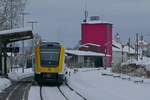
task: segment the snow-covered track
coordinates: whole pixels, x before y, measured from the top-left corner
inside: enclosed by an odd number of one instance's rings
[[[70,99],[66,99],[60,92],[57,86],[53,86],[41,85],[35,85],[31,86],[29,93],[28,99],[26,100],[68,100]]]
[[[67,97],[60,88],[60,86],[57,86],[58,89],[63,96],[66,100],[69,100]]]
[[[3,98],[0,98],[0,100],[3,99],[1,100],[27,100],[28,92],[28,91],[32,84],[32,80],[31,82],[32,78],[33,77],[30,77],[26,78],[18,82],[16,82],[11,86],[7,89],[3,91],[6,92],[6,95],[3,96]]]
[[[81,94],[75,90],[67,83],[65,83],[66,86],[72,91],[73,91],[80,97],[84,100],[87,100],[86,97],[85,97]]]

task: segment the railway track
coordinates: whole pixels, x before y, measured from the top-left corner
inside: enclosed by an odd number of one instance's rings
[[[40,100],[48,100],[44,98],[46,97],[43,97],[48,95],[44,94],[43,94],[45,90],[43,89],[45,89],[44,86],[41,85],[40,88]],[[65,100],[69,100],[67,97],[60,88],[59,86],[55,87],[50,87],[53,88],[59,89],[58,90],[59,92],[57,93],[59,93],[63,96]],[[48,86],[47,88],[49,88]]]
[[[42,84],[40,87],[40,99],[43,100],[45,99],[43,99],[42,90]]]
[[[9,87],[1,93],[0,94],[0,100],[27,100],[28,93],[29,89],[32,84],[32,77],[27,77],[29,78],[26,78],[18,82],[15,82]]]
[[[66,100],[70,100],[68,98],[63,92],[60,88],[60,86],[57,86],[58,89],[63,96]]]
[[[74,89],[68,84],[66,82],[65,85],[72,91],[73,91],[80,97],[84,100],[87,100],[86,97],[85,97]]]
[[[46,92],[46,88],[49,92],[52,91],[52,93],[54,89],[56,93],[56,91],[58,92],[54,95],[58,95],[61,96],[61,100],[74,100],[76,99],[71,97],[71,93],[72,93],[76,95],[76,97],[80,98],[80,100],[87,100],[87,98],[85,97],[70,86],[69,84],[65,83],[64,88],[70,91],[67,92],[63,90],[65,89],[62,89],[63,86],[59,86],[49,87],[51,86],[46,87],[41,85],[39,88],[40,88],[40,100],[47,100],[47,97],[50,95],[50,94]],[[48,99],[49,100],[50,100],[50,98]],[[56,97],[55,99],[57,100]],[[48,96],[46,97],[44,96]],[[52,96],[53,98],[53,95]]]

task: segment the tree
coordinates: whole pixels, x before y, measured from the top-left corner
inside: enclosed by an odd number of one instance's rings
[[[20,15],[22,11],[23,13],[25,6],[27,0],[0,0],[0,30],[10,29],[13,28],[20,27],[21,20],[21,16]]]

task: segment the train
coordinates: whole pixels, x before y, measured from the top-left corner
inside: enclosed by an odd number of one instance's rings
[[[60,84],[64,83],[66,79],[65,74],[66,73],[65,70],[64,61],[65,53],[64,48],[60,43],[56,42],[40,42],[35,48],[35,56],[34,60],[35,64],[34,67],[35,65],[34,72],[34,78],[36,82],[41,84],[42,83],[56,83]]]

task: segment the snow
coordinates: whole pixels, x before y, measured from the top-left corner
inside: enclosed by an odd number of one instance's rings
[[[86,72],[80,71],[75,74],[72,73],[71,77],[69,78],[69,82],[68,82],[71,86],[73,88],[80,93],[89,100],[144,100],[149,100],[150,96],[149,94],[150,86],[150,80],[148,79],[144,79],[144,83],[142,84],[135,83],[133,82],[134,78],[135,80],[137,79],[133,77],[131,80],[124,80],[121,78],[115,78],[112,76],[102,76],[101,73],[112,73],[109,71],[103,72],[103,70],[93,70],[89,71],[84,71]],[[126,77],[125,75],[124,77]],[[145,82],[146,80],[146,84]]]
[[[139,65],[143,65],[141,66],[146,67],[146,69],[150,71],[150,58],[148,57],[142,57],[142,59],[139,58],[137,62],[137,59],[131,59],[126,62],[122,63],[122,65],[134,64]]]
[[[65,99],[61,93],[59,91],[57,87],[46,87],[46,86],[42,88],[42,93],[44,100],[54,100],[55,97],[55,100],[65,100]]]
[[[76,93],[75,90],[83,96],[88,100],[149,100],[150,96],[149,94],[150,86],[150,79],[141,78],[133,77],[125,75],[115,74],[111,72],[111,68],[110,68],[106,70],[99,68],[81,68],[83,69],[78,69],[78,72],[74,73],[72,69],[68,69],[71,73],[70,77],[69,75],[68,78],[68,83],[75,91],[72,91],[65,85],[61,85],[60,88],[66,97],[70,100],[82,100],[82,98],[78,95]],[[64,100],[64,98],[60,92],[57,87],[53,86],[44,86],[42,90],[42,94],[44,98],[44,100]],[[32,86],[29,92],[28,100],[40,100],[39,93],[40,86]],[[143,83],[138,82],[138,81],[140,81],[143,80]],[[107,75],[101,75],[105,73]],[[119,77],[113,77],[115,76],[121,76]],[[137,81],[137,83],[135,82],[136,81]]]
[[[112,24],[112,22],[109,22],[101,20],[94,20],[96,21],[92,21],[82,22],[83,24],[87,23],[85,24]]]
[[[77,94],[73,91],[69,91],[71,90],[66,86],[62,85],[60,88],[63,92],[68,98],[70,100],[83,100],[80,96],[76,95]]]
[[[143,45],[149,45],[147,44],[149,43],[144,40],[140,40],[138,43],[138,45],[142,44]]]
[[[20,68],[21,69],[17,69],[13,70],[13,72],[8,73],[8,77],[13,80],[20,81],[18,80],[22,79],[26,77],[30,77],[29,76],[33,75],[33,72],[31,68],[29,69],[25,69],[25,71],[26,72],[22,73],[22,69]],[[8,79],[0,76],[0,92],[2,92],[2,90],[3,90],[11,85],[11,81]]]
[[[65,50],[65,52],[71,54],[81,56],[106,56],[104,55],[106,54],[100,53],[99,53],[88,51],[74,50]],[[107,56],[109,56],[109,55],[105,55]]]
[[[7,78],[0,77],[0,92],[2,92],[2,90],[3,90],[11,85],[11,84],[10,80],[6,79]]]
[[[100,45],[92,43],[85,43],[87,44],[83,44],[83,46],[90,45],[100,47]]]
[[[46,86],[42,87],[42,94],[43,100],[65,100],[65,99],[61,93],[59,91],[57,87],[49,87]],[[29,93],[28,100],[41,100],[40,97],[40,87],[38,86],[32,86],[30,89]]]
[[[33,71],[32,68],[24,69],[24,73],[22,72],[22,68],[18,68],[20,69],[16,69],[9,73],[8,72],[8,77],[13,80],[18,81],[21,79],[28,77],[33,75]]]
[[[16,33],[21,32],[32,31],[32,28],[26,27],[22,28],[20,28],[8,30],[0,31],[0,34],[5,34]]]
[[[32,86],[30,89],[28,97],[28,100],[41,100],[40,97],[40,87],[38,86]]]

